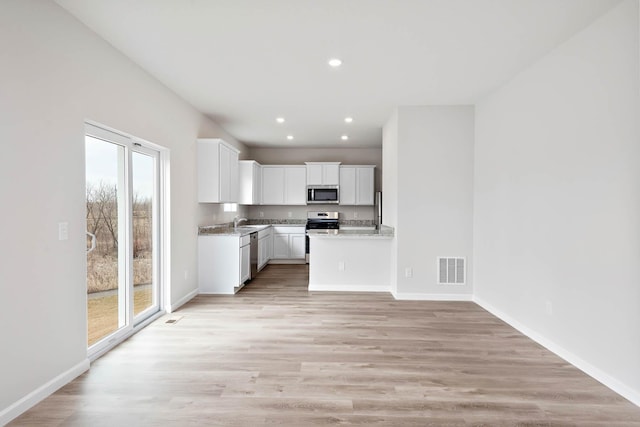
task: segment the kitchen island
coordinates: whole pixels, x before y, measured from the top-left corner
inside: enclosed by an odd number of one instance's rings
[[[309,291],[347,291],[370,292],[390,292],[390,280],[391,268],[390,264],[391,246],[394,237],[393,228],[382,225],[380,230],[361,229],[337,230],[319,230],[315,232],[309,232],[310,255],[309,262]]]

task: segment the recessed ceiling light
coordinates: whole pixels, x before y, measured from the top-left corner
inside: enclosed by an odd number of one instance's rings
[[[344,142],[345,141],[349,139],[348,135],[342,135],[341,138]]]
[[[351,123],[353,122],[353,118],[351,117],[347,117],[343,120],[347,123]]]
[[[339,67],[342,63],[341,59],[333,58],[329,60],[328,63],[331,67]]]
[[[292,140],[295,138],[291,135],[288,135],[287,138],[287,140]]]
[[[285,121],[286,120],[282,117],[278,117],[277,119],[276,117],[276,121],[279,123],[284,123]]]

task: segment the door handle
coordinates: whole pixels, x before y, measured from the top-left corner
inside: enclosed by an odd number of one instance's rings
[[[87,254],[91,252],[96,249],[96,236],[93,234],[87,231],[85,233],[91,237],[91,246],[88,250],[87,248]]]

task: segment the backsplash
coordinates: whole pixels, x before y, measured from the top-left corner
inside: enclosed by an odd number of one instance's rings
[[[292,218],[284,219],[266,219],[263,218],[259,219],[249,219],[248,224],[251,225],[260,225],[283,224],[295,224],[306,225],[306,219],[290,219]]]

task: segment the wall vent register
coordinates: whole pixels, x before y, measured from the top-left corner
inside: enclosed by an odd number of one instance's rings
[[[437,258],[438,268],[438,284],[465,284],[465,258],[439,257]]]

